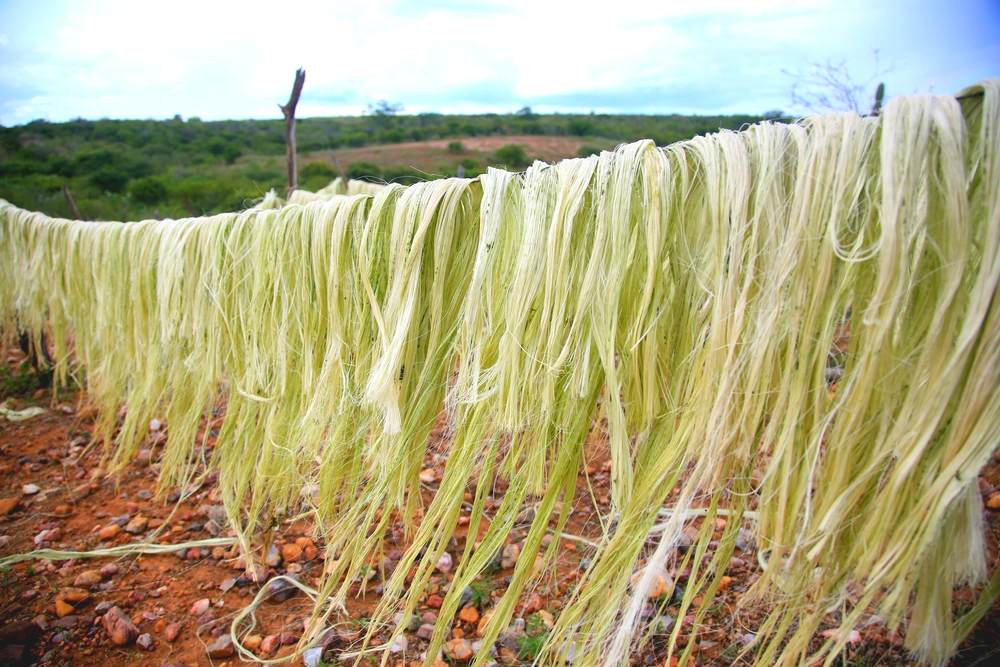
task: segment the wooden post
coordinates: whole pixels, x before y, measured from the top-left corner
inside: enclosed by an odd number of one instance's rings
[[[279,105],[284,117],[286,125],[286,136],[288,181],[287,194],[290,195],[297,187],[297,165],[295,131],[295,111],[303,88],[305,77],[305,69],[299,68],[296,72],[293,87],[288,102],[284,105]]]
[[[62,192],[64,196],[65,200],[74,219],[81,219],[82,217],[73,197],[67,185],[62,185]]]

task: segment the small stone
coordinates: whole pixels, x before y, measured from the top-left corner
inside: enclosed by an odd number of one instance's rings
[[[153,650],[154,645],[154,641],[152,636],[148,633],[143,633],[137,637],[136,642],[137,646],[145,650],[149,651]]]
[[[323,647],[318,646],[305,650],[302,655],[302,659],[304,667],[317,667],[321,664],[323,651],[324,651]]]
[[[747,551],[753,547],[755,542],[753,534],[750,530],[741,527],[737,532],[735,545],[738,550],[743,552]]]
[[[22,492],[26,495],[34,495],[40,492],[40,487],[33,483],[29,483],[22,486]]]
[[[528,598],[528,599],[523,610],[524,615],[530,614],[544,608],[545,604],[545,600],[537,593],[532,593]]]
[[[73,606],[61,598],[56,597],[54,606],[55,612],[58,617],[62,618],[74,613],[75,610]]]
[[[60,528],[56,527],[47,530],[43,530],[36,535],[33,540],[36,546],[41,546],[45,544],[56,540],[61,536],[61,532]]]
[[[538,617],[542,620],[544,626],[548,629],[553,629],[555,621],[553,614],[543,608],[537,612]]]
[[[436,569],[440,572],[446,574],[451,571],[453,564],[453,560],[451,556],[448,552],[444,552],[440,557],[436,565]]]
[[[435,612],[429,610],[424,612],[421,616],[420,620],[424,623],[430,624],[432,625],[436,623],[438,616]]]
[[[274,653],[281,644],[279,635],[269,635],[264,637],[260,645],[260,653],[264,655],[270,655]]]
[[[83,602],[90,598],[90,594],[88,590],[76,587],[66,587],[59,592],[58,597],[75,604]]]
[[[234,656],[235,650],[229,633],[218,636],[207,648],[207,652],[210,658],[224,658]]]
[[[120,570],[119,566],[114,563],[109,563],[104,565],[100,568],[99,573],[103,578],[106,578],[114,576],[118,574]]]
[[[252,634],[245,637],[242,642],[243,646],[247,649],[251,651],[256,651],[261,645],[263,639],[260,635]]]
[[[229,577],[222,581],[219,587],[222,592],[227,592],[235,586],[236,582],[236,577]]]
[[[521,550],[519,545],[515,543],[505,545],[502,552],[501,565],[502,569],[508,569],[513,568],[517,561]]]
[[[419,477],[421,482],[427,484],[431,484],[437,480],[437,475],[436,471],[432,468],[427,468],[420,471]]]
[[[467,640],[463,638],[459,639],[453,639],[445,643],[444,651],[448,658],[452,660],[464,662],[469,660],[473,655],[472,644]]]
[[[63,629],[70,629],[76,626],[79,622],[79,617],[71,614],[60,618],[53,622],[51,626]]]
[[[459,619],[466,623],[475,624],[481,616],[475,606],[466,606],[459,613]]]
[[[427,597],[426,603],[430,608],[438,609],[443,605],[443,599],[438,595],[434,594]]]
[[[121,532],[121,527],[113,523],[101,528],[98,533],[98,536],[101,541],[111,540]]]
[[[432,638],[434,630],[434,625],[428,623],[424,623],[417,629],[416,633],[419,638],[429,641]]]
[[[127,616],[119,607],[115,606],[108,610],[104,615],[102,619],[102,623],[111,640],[115,645],[122,646],[132,643],[140,634],[138,629]]]
[[[282,545],[281,549],[282,559],[287,563],[292,563],[297,562],[301,559],[303,550],[302,547],[295,543],[290,543]]]
[[[1000,510],[1000,490],[991,494],[987,499],[985,504],[988,509],[993,510]]]
[[[162,429],[162,422],[158,419],[155,418],[150,421],[149,426],[149,431],[154,432],[158,431]]]
[[[126,525],[124,529],[127,532],[131,534],[140,534],[146,529],[148,522],[148,518],[140,515],[138,515],[130,520]]]
[[[74,586],[81,587],[91,587],[101,582],[103,578],[101,574],[98,570],[85,570],[78,575],[74,580]]]
[[[197,617],[200,616],[208,610],[210,606],[210,600],[207,598],[202,598],[193,603],[189,611],[189,615]]]
[[[280,565],[281,561],[281,555],[277,545],[272,542],[269,547],[265,562],[269,567],[276,567]]]
[[[390,653],[401,653],[407,650],[408,645],[408,641],[405,635],[398,635],[393,641],[390,645],[389,650]]]
[[[19,504],[21,498],[15,497],[10,497],[6,498],[0,499],[0,517],[5,516],[16,508]]]
[[[179,623],[174,622],[167,625],[164,630],[164,639],[168,642],[174,642],[179,635],[182,625]]]
[[[723,576],[720,580],[719,588],[718,589],[720,592],[725,590],[731,585],[734,580],[731,576]]]

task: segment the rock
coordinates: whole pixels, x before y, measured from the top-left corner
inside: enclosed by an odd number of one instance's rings
[[[41,546],[49,542],[55,541],[61,536],[61,532],[60,528],[56,527],[40,531],[37,535],[34,536],[34,542],[36,546]]]
[[[235,648],[232,643],[231,638],[229,634],[223,634],[216,638],[207,648],[207,652],[210,658],[224,658],[233,656],[235,653]]]
[[[444,552],[440,557],[436,565],[436,569],[440,572],[446,574],[450,572],[453,566],[453,561],[452,557],[448,552]]]
[[[271,567],[278,567],[281,563],[281,556],[277,545],[272,542],[269,547],[265,561],[266,564]]]
[[[58,597],[74,604],[80,603],[86,601],[91,596],[88,590],[76,587],[67,587],[60,590]]]
[[[153,650],[154,645],[154,641],[152,636],[148,633],[143,633],[136,638],[136,645],[143,649],[147,651]]]
[[[302,656],[302,660],[305,667],[317,667],[321,664],[323,652],[323,647],[313,647],[303,652]]]
[[[427,468],[420,471],[419,478],[422,483],[429,484],[434,483],[437,479],[437,475],[436,471],[432,468]]]
[[[279,635],[269,635],[264,637],[260,645],[260,653],[263,655],[270,655],[274,653],[281,644]]]
[[[74,586],[86,588],[100,583],[103,579],[101,573],[97,570],[85,570],[78,575],[74,580]]]
[[[301,559],[303,550],[302,547],[295,543],[286,543],[281,548],[282,559],[287,563],[292,563],[297,562]]]
[[[15,509],[19,504],[20,498],[16,497],[0,498],[0,517],[5,516]]]
[[[419,638],[429,641],[432,638],[434,630],[434,625],[429,623],[424,623],[417,629],[416,634]]]
[[[755,542],[753,534],[750,530],[744,528],[740,528],[737,533],[735,544],[737,550],[743,552],[747,551],[754,546]]]
[[[124,646],[132,643],[140,634],[138,629],[124,612],[119,607],[115,606],[108,610],[101,619],[105,630],[114,644],[120,646]]]
[[[75,609],[73,606],[61,598],[57,597],[54,604],[55,613],[58,617],[62,618],[74,613]]]
[[[202,598],[193,603],[189,611],[189,614],[196,617],[203,615],[210,607],[210,600],[207,598]]]
[[[98,533],[98,536],[101,541],[105,541],[110,540],[117,536],[120,532],[122,528],[118,525],[113,523],[101,528]]]
[[[164,639],[168,642],[172,642],[176,640],[179,635],[182,625],[176,622],[167,625],[164,630]]]
[[[725,590],[731,585],[734,580],[731,576],[723,576],[720,580],[719,587],[718,589],[720,592]]]
[[[401,653],[407,650],[408,645],[408,641],[405,635],[398,635],[392,642],[389,647],[389,653]]]
[[[517,561],[521,550],[519,545],[515,543],[505,545],[502,551],[501,566],[504,569],[508,569],[513,568]]]
[[[443,603],[443,599],[438,594],[433,594],[427,597],[426,604],[428,606],[435,609],[439,609]]]
[[[76,627],[79,622],[79,617],[71,614],[57,619],[52,623],[52,627],[64,629],[70,629]]]
[[[125,531],[131,534],[139,534],[146,530],[149,518],[139,515],[129,521],[124,528]]]
[[[262,638],[260,635],[253,634],[246,636],[243,640],[243,646],[247,649],[251,651],[255,651],[261,646],[262,642]]]
[[[537,593],[532,593],[528,598],[528,599],[523,610],[523,614],[527,615],[544,608],[545,600]]]
[[[22,486],[22,491],[24,495],[34,495],[40,492],[40,487],[33,483],[29,483]]]
[[[230,577],[222,581],[219,587],[222,592],[227,592],[235,586],[236,582],[236,577]]]
[[[985,503],[986,507],[991,510],[1000,510],[1000,491],[991,494],[987,499]]]
[[[467,623],[474,624],[478,622],[480,615],[475,606],[466,606],[459,613],[460,620]]]
[[[661,634],[669,633],[675,623],[675,618],[668,614],[663,614],[658,616],[657,616],[653,624],[654,632]]]
[[[545,627],[550,630],[554,627],[555,619],[552,613],[544,609],[542,609],[537,612],[537,614],[542,621]]]
[[[445,655],[451,660],[465,662],[472,658],[473,654],[472,646],[470,642],[463,638],[447,641],[444,648]]]
[[[109,563],[104,565],[100,568],[99,573],[103,578],[106,578],[114,576],[118,574],[120,570],[119,566],[114,563]]]

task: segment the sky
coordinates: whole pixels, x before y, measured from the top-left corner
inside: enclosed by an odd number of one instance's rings
[[[789,97],[794,75],[813,62],[844,61],[856,80],[869,80],[878,69],[890,95],[920,93],[949,94],[979,80],[1000,74],[1000,0],[573,0],[485,0],[226,2],[175,0],[87,1],[0,0],[0,124],[7,126],[38,119],[199,117],[204,120],[281,117],[276,104],[286,99],[297,66],[308,72],[298,117],[358,114],[380,99],[401,103],[406,113],[433,111],[448,113],[511,112],[528,105],[538,112],[685,113],[758,113],[773,109],[796,111]]]

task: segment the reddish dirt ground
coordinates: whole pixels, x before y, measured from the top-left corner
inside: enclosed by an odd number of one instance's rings
[[[215,547],[161,555],[23,562],[0,574],[0,664],[95,665],[234,665],[242,662],[233,656],[209,657],[206,650],[228,626],[232,615],[248,604],[259,587],[246,577],[235,548]],[[46,389],[9,400],[8,407],[44,406],[46,413],[18,423],[0,418],[0,500],[0,556],[26,552],[38,547],[82,551],[139,541],[160,530],[154,541],[173,544],[231,534],[218,525],[220,503],[211,478],[173,511],[175,497],[155,498],[160,431],[152,431],[139,460],[114,479],[102,477],[98,448],[88,446],[95,416],[81,392],[53,398]],[[719,596],[700,632],[695,657],[698,665],[728,665],[755,625],[758,610],[737,607],[741,594],[751,586],[757,574],[756,558],[750,547],[736,553],[726,573],[733,579]],[[543,632],[578,573],[589,548],[581,542],[561,538],[557,574],[524,595],[519,612],[529,632]],[[285,599],[266,602],[258,609],[258,637],[279,647],[271,654],[258,647],[257,654],[273,658],[290,653],[312,606],[302,594]],[[567,533],[592,537],[600,532],[584,474],[588,474],[596,503],[606,510],[609,466],[598,435],[594,436]],[[281,526],[275,545],[288,559],[273,559],[268,575],[290,573],[313,585],[322,569],[319,546],[310,540],[310,525],[301,521]],[[861,630],[861,642],[850,648],[841,665],[910,664],[898,641],[875,621]],[[487,611],[509,581],[511,569],[500,566],[485,576],[474,615],[454,619],[453,636],[474,641],[478,630],[474,617]],[[952,664],[988,664],[1000,637],[1000,621],[996,606]],[[334,655],[354,642],[369,610],[378,599],[375,590],[350,601],[350,619],[343,620],[330,647]],[[134,624],[147,648],[139,647],[134,636],[124,647],[113,644],[102,619],[115,606]],[[407,633],[408,646],[389,662],[394,665],[417,665],[426,644],[419,631]],[[496,659],[499,664],[529,664],[524,643],[498,644]],[[448,586],[451,574],[437,572],[417,615],[435,614],[434,596]],[[988,500],[1000,489],[1000,459],[995,458],[982,474],[980,488]],[[431,477],[442,468],[446,443],[436,431],[426,464]],[[655,636],[648,649],[634,660],[636,664],[663,665],[662,644]],[[991,551],[995,552],[1000,534],[1000,511],[988,512]],[[448,552],[459,555],[467,529],[460,528]],[[525,536],[525,523],[508,538],[513,545]],[[390,541],[388,557],[397,556],[403,545]],[[15,366],[21,358],[13,352],[7,362]],[[206,609],[191,609],[207,599]],[[677,613],[676,606],[667,605],[666,613]],[[437,481],[426,484],[430,495]]]

